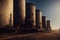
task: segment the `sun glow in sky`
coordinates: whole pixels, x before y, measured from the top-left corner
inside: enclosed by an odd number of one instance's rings
[[[51,20],[51,25],[52,29],[59,29],[60,27],[60,1],[55,1],[57,2],[53,2],[46,7],[43,14],[44,15],[45,15],[48,17],[46,18]]]

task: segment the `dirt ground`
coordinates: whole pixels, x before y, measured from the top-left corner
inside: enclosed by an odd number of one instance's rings
[[[48,32],[40,32],[34,33],[24,34],[20,34],[8,35],[10,34],[2,35],[0,36],[0,40],[60,40],[60,31],[52,31]]]

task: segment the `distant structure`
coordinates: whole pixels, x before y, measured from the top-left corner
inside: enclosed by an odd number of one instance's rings
[[[26,3],[26,14],[25,23],[26,27],[24,27],[28,30],[32,31],[32,29],[35,29],[36,23],[35,16],[36,10],[35,12],[36,8],[35,5],[32,3]]]
[[[47,26],[46,30],[49,31],[51,30],[50,20],[47,20]]]
[[[10,14],[11,12],[13,15],[12,9],[13,11],[13,7],[12,3],[13,5],[13,0],[4,0],[0,2],[0,27],[7,27],[5,26],[9,24],[9,20]]]
[[[43,30],[46,30],[47,24],[46,20],[46,16],[42,16],[42,24]]]
[[[13,21],[14,27],[18,27],[22,29],[23,25],[24,25],[25,17],[25,0],[14,0],[14,10],[13,17],[14,15],[13,19],[14,17],[14,23]]]
[[[36,27],[38,31],[41,31],[42,29],[42,11],[37,9],[36,10]]]
[[[0,29],[0,33],[2,29],[2,32],[7,32],[5,33],[9,32],[22,33],[26,33],[24,32],[28,33],[26,32],[33,32],[40,31],[44,30],[42,31],[46,30],[44,31],[49,30],[47,31],[51,30],[50,21],[51,20],[47,20],[46,22],[46,16],[42,16],[42,11],[38,9],[36,9],[35,5],[32,3],[26,3],[25,0],[4,0],[0,2],[1,6],[0,4],[0,27],[4,27],[4,28],[0,28],[1,30]]]

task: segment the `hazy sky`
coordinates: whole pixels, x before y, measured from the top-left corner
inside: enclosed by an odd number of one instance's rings
[[[45,16],[47,16],[47,19],[50,20],[51,20],[51,25],[52,29],[56,29],[60,28],[60,0],[27,0],[27,2],[30,2],[35,4],[37,9],[41,9],[42,10],[42,14]]]

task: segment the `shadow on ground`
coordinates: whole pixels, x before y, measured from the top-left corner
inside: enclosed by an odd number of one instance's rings
[[[13,38],[11,39],[6,39],[9,40],[36,40],[33,38]]]
[[[42,39],[39,38],[35,39],[37,38],[25,37],[21,37],[23,38],[18,38],[6,39],[9,40],[60,40],[60,38],[59,37],[54,39],[50,39],[40,38]]]

